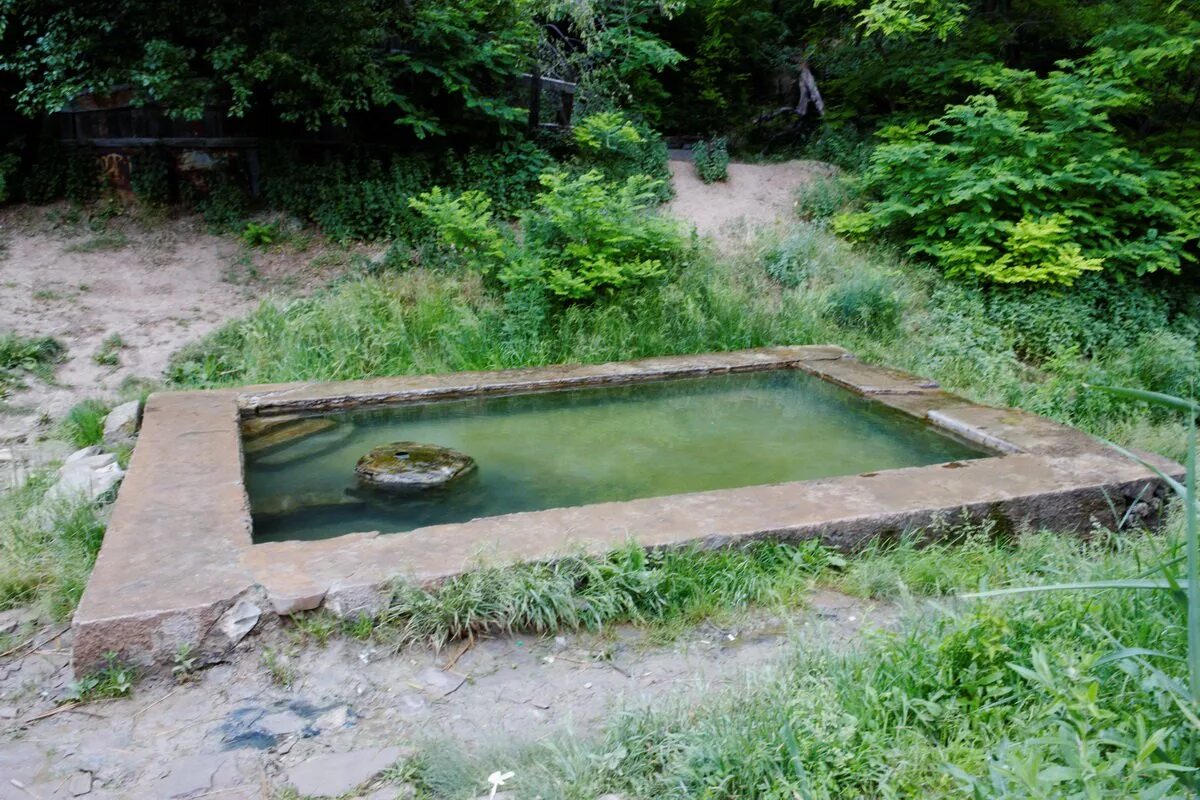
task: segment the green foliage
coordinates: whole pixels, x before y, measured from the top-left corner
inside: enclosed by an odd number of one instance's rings
[[[843,175],[819,176],[803,184],[797,192],[795,209],[800,219],[812,222],[825,222],[847,209],[857,201],[859,194],[856,183],[853,179]]]
[[[122,664],[115,652],[105,653],[105,666],[97,671],[84,676],[69,686],[63,700],[64,702],[85,703],[106,699],[114,699],[128,695],[132,689],[136,675],[133,668]]]
[[[166,206],[170,200],[170,157],[164,150],[157,148],[148,148],[135,153],[130,160],[130,186],[136,198],[147,206],[154,207]]]
[[[21,163],[16,155],[8,153],[0,153],[0,203],[6,202],[12,193],[12,177]]]
[[[222,4],[201,8],[141,1],[84,9],[32,0],[7,0],[3,10],[9,24],[1,65],[22,81],[15,101],[26,113],[57,112],[85,90],[102,95],[118,87],[130,87],[139,101],[160,104],[175,116],[197,120],[216,102],[226,101],[232,117],[257,115],[318,130],[322,124],[345,125],[353,114],[379,109],[417,137],[459,129],[473,120],[505,125],[520,116],[502,91],[523,68],[536,43],[536,25],[524,0],[460,0],[398,4],[366,0],[333,3],[293,0],[267,5]]]
[[[12,332],[0,333],[0,397],[5,395],[14,388],[21,385],[23,375],[32,374],[49,383],[53,377],[54,366],[64,358],[65,347],[55,339],[48,337],[24,337]]]
[[[582,118],[572,132],[578,148],[577,162],[582,171],[597,171],[610,181],[622,182],[639,175],[655,179],[654,192],[660,203],[668,200],[672,194],[666,145],[658,134],[645,125],[633,122],[623,112],[610,111],[595,113]]]
[[[427,226],[409,201],[437,185],[451,191],[475,190],[484,193],[503,217],[513,217],[530,205],[540,174],[553,163],[550,155],[532,142],[519,139],[491,149],[471,148],[463,159],[448,152],[438,159],[428,155],[394,156],[384,162],[366,153],[350,152],[339,158],[312,164],[297,152],[280,148],[268,155],[264,170],[264,192],[271,206],[315,223],[329,236],[340,241],[355,239],[368,241],[389,238],[416,243],[427,236]]]
[[[214,172],[210,175],[206,190],[196,199],[195,204],[210,230],[216,233],[233,232],[239,230],[248,211],[248,199],[245,191],[235,176],[222,172]]]
[[[32,605],[54,620],[68,619],[81,597],[105,531],[105,522],[94,505],[77,500],[48,503],[43,498],[53,479],[51,473],[37,473],[21,486],[0,494],[0,609]]]
[[[440,647],[458,638],[501,632],[524,632],[542,634],[583,629],[594,630],[618,622],[659,623],[700,618],[715,611],[750,606],[792,605],[801,602],[815,575],[837,558],[812,541],[796,545],[771,542],[754,544],[746,548],[708,551],[692,548],[648,552],[632,543],[602,558],[568,557],[549,564],[534,564],[505,569],[488,567],[471,570],[430,590],[407,584],[397,586],[390,603],[378,618],[379,632],[399,648],[413,643]]]
[[[240,236],[241,240],[250,247],[263,248],[268,247],[279,239],[281,235],[278,225],[271,223],[257,223],[250,220],[242,230]]]
[[[120,353],[127,346],[120,335],[114,333],[105,338],[98,349],[93,355],[93,362],[100,366],[110,366],[114,367],[120,365]]]
[[[86,399],[73,406],[59,424],[59,436],[79,448],[100,444],[103,440],[104,421],[110,409],[104,401],[93,399]]]
[[[704,183],[709,184],[714,182],[727,180],[729,159],[727,140],[723,137],[717,137],[711,140],[697,142],[692,150],[693,158],[697,173]]]
[[[1120,654],[1120,646],[1176,655],[1186,646],[1176,603],[1152,595],[1107,592],[1092,594],[1020,596],[998,602],[924,606],[889,629],[865,633],[852,650],[814,648],[809,642],[775,673],[757,674],[719,694],[621,710],[597,741],[566,745],[560,742],[502,745],[483,753],[440,742],[421,753],[413,780],[436,796],[463,796],[489,765],[501,763],[516,774],[510,788],[518,794],[550,798],[595,797],[612,792],[626,797],[795,798],[930,797],[1188,797],[1194,793],[1194,706],[1177,704],[1170,683],[1182,677],[1184,665],[1169,658]],[[848,560],[847,571],[863,575],[876,566],[904,576],[913,592],[923,588],[939,593],[987,584],[1008,586],[1070,577],[1102,579],[1153,561],[1183,544],[1177,530],[1163,538],[1098,531],[1092,543],[1043,532],[1011,542],[991,542],[987,528],[951,526],[942,531],[962,545],[918,549],[904,543]],[[536,615],[555,604],[544,598],[542,582],[531,581],[528,591],[513,577],[498,606]],[[491,595],[481,578],[473,587],[462,586],[437,610],[456,622]]]
[[[1053,73],[1044,79],[1026,75],[1005,76],[1020,86],[1012,107],[994,95],[978,95],[929,124],[916,124],[885,130],[863,184],[882,198],[836,221],[839,230],[852,234],[891,233],[904,240],[910,253],[935,259],[950,275],[979,274],[1001,283],[1073,283],[1080,275],[1103,267],[1142,275],[1160,270],[1176,272],[1192,257],[1186,248],[1200,233],[1200,222],[1169,199],[1179,194],[1179,176],[1124,145],[1108,121],[1109,114],[1125,105],[1127,94],[1115,86],[1100,84],[1085,72],[1073,69]]]
[[[523,217],[521,239],[497,227],[492,218],[490,199],[475,190],[453,197],[436,188],[412,201],[413,207],[431,221],[441,241],[461,254],[468,265],[513,291],[532,289],[564,302],[593,299],[664,277],[684,258],[684,244],[676,226],[667,220],[644,213],[656,203],[656,182],[645,176],[632,176],[621,184],[608,183],[599,172],[591,171],[573,179],[562,173],[547,173],[540,178],[544,191],[535,198],[535,208]]]

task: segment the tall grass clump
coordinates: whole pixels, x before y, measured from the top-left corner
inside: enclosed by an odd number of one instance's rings
[[[717,612],[749,606],[788,606],[802,603],[816,575],[839,559],[815,541],[797,544],[766,542],[744,548],[706,551],[694,548],[648,552],[633,542],[603,558],[579,556],[543,564],[480,568],[451,579],[432,590],[404,583],[398,586],[389,605],[378,619],[378,631],[398,647],[416,643],[440,647],[453,640],[487,633],[514,632],[549,634],[561,631],[596,630],[613,623],[665,624],[692,621]]]
[[[73,406],[59,423],[59,436],[79,448],[100,444],[103,440],[104,422],[110,410],[109,405],[98,399],[86,399]]]
[[[0,333],[0,398],[21,384],[23,376],[29,374],[49,382],[53,377],[54,365],[62,359],[66,349],[61,343],[50,337],[25,337],[12,332]]]
[[[105,522],[97,506],[80,500],[45,501],[44,495],[52,482],[52,475],[44,473],[33,476],[23,485],[0,495],[0,609],[31,604],[53,619],[67,619],[74,610],[85,587],[104,534]]]

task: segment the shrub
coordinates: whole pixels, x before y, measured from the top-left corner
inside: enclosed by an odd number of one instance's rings
[[[874,333],[887,333],[894,329],[900,320],[902,305],[890,282],[882,276],[868,274],[838,283],[830,291],[827,297],[827,316],[839,327],[860,329]]]
[[[160,148],[150,148],[139,151],[131,158],[130,171],[130,183],[132,192],[139,201],[151,207],[159,207],[167,205],[170,201],[170,170],[171,160],[166,151]]]
[[[12,154],[0,153],[0,203],[6,202],[12,193],[12,187],[11,180],[19,165],[20,161],[18,157]]]
[[[705,184],[727,180],[729,159],[727,140],[723,137],[718,137],[711,140],[697,142],[692,150],[694,164],[698,175]]]
[[[1080,68],[1054,72],[1045,78],[1019,72],[1006,77],[1012,98],[982,94],[950,107],[936,121],[885,128],[864,177],[866,188],[879,196],[861,211],[840,216],[837,229],[850,234],[888,233],[903,239],[910,253],[931,258],[952,275],[980,275],[999,283],[1046,283],[1069,285],[1085,273],[1103,268],[1142,275],[1158,271],[1179,272],[1182,261],[1193,258],[1185,249],[1200,236],[1200,220],[1172,200],[1185,194],[1180,176],[1125,146],[1108,119],[1130,102],[1129,95]]]
[[[534,287],[561,302],[591,300],[665,276],[681,262],[685,246],[677,227],[668,220],[645,213],[656,201],[656,182],[645,176],[633,176],[619,184],[607,182],[599,172],[591,171],[573,179],[564,173],[546,173],[541,179],[543,190],[535,200],[535,209],[523,216],[521,241],[496,226],[491,213],[491,201],[480,192],[470,191],[454,197],[436,189],[413,200],[411,205],[432,222],[441,241],[462,253],[467,263],[510,290]]]
[[[648,176],[656,181],[654,193],[659,202],[664,202],[672,196],[667,149],[660,136],[647,126],[633,122],[620,111],[605,111],[589,115],[580,120],[573,130],[573,136],[578,149],[577,163],[583,171],[598,171],[610,181],[622,182],[636,175]]]
[[[196,201],[196,206],[213,232],[232,232],[238,230],[248,211],[248,199],[246,193],[235,177],[219,170],[210,174],[207,189]]]
[[[247,223],[239,236],[245,244],[251,247],[268,247],[280,238],[280,229],[275,223],[264,224],[251,221]]]

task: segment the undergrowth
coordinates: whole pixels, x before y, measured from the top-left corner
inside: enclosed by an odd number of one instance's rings
[[[26,337],[13,333],[0,333],[0,397],[7,395],[10,391],[22,385],[24,375],[33,375],[47,382],[52,381],[55,365],[64,357],[65,349],[61,343],[50,337]]]
[[[105,521],[97,505],[75,500],[44,502],[44,495],[54,479],[48,472],[33,476],[22,486],[0,494],[0,609],[30,605],[54,619],[61,620],[70,616],[83,592],[104,535]]]
[[[531,744],[500,743],[466,751],[443,741],[424,748],[410,766],[421,797],[475,797],[479,779],[497,764],[516,774],[508,786],[515,798],[592,798],[611,793],[633,798],[1091,797],[1193,797],[1197,709],[1182,713],[1154,673],[1137,659],[1115,657],[1124,647],[1174,654],[1187,649],[1178,605],[1164,593],[1090,592],[1052,594],[924,606],[895,629],[871,632],[855,651],[805,648],[779,668],[699,703],[689,699],[616,713],[601,736],[592,740],[558,737]],[[842,587],[879,594],[863,577],[882,568],[916,592],[1124,577],[1177,554],[1183,541],[1177,524],[1166,537],[1096,531],[1089,543],[1041,532],[1012,541],[995,541],[985,527],[958,528],[959,544],[917,550],[910,539],[854,558],[837,581]],[[1176,676],[1180,665],[1163,657],[1157,665]]]
[[[256,311],[176,355],[168,379],[177,386],[212,386],[304,380],[330,380],[565,363],[585,363],[785,344],[840,343],[864,360],[896,367],[933,379],[975,401],[1025,408],[1121,443],[1180,457],[1183,439],[1179,419],[1144,406],[1141,413],[1113,398],[1081,392],[1084,383],[1130,386],[1188,396],[1200,375],[1200,293],[1178,286],[1169,294],[1096,276],[1081,280],[1070,292],[982,286],[966,281],[950,282],[880,251],[852,248],[817,225],[798,222],[787,235],[765,235],[727,264],[694,247],[674,274],[605,298],[547,308],[542,296],[494,292],[451,252],[448,265],[349,277],[310,297],[291,301],[268,300]]]

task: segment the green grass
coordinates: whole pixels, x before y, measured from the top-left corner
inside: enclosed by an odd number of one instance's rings
[[[65,349],[62,344],[50,337],[26,337],[10,332],[0,334],[0,397],[5,396],[11,390],[20,386],[24,375],[33,375],[47,382],[53,381],[54,366],[63,359]]]
[[[82,241],[70,244],[64,248],[64,252],[73,253],[109,252],[123,249],[129,245],[129,238],[122,232],[100,232]]]
[[[105,338],[93,356],[93,362],[99,366],[110,366],[114,367],[120,365],[120,353],[127,346],[119,334],[114,333]]]
[[[398,649],[413,643],[441,647],[453,640],[479,634],[503,632],[555,633],[560,631],[595,630],[618,622],[659,626],[695,622],[716,613],[753,606],[785,607],[803,604],[817,574],[840,559],[815,542],[792,544],[766,541],[740,549],[701,550],[696,548],[648,552],[633,543],[602,558],[570,557],[551,564],[528,564],[508,568],[484,567],[466,573],[432,589],[403,584],[398,586],[389,605],[376,621],[376,633]]]
[[[34,476],[21,487],[0,494],[0,609],[32,605],[49,618],[59,620],[68,618],[73,611],[85,587],[104,534],[105,522],[97,507],[91,504],[73,501],[46,504],[42,498],[54,479],[50,473]]]
[[[466,751],[450,742],[431,742],[412,763],[415,782],[426,797],[469,798],[478,795],[481,778],[499,766],[517,773],[511,787],[517,798],[594,798],[609,792],[632,798],[777,798],[998,797],[1189,797],[1198,731],[1153,674],[1136,660],[1111,657],[1124,646],[1179,654],[1187,645],[1177,603],[1160,593],[1064,593],[919,607],[896,631],[868,634],[858,650],[844,652],[816,649],[797,653],[776,672],[760,672],[730,692],[620,710],[600,736],[588,740],[564,736]],[[1102,533],[1086,544],[1045,532],[1008,543],[988,541],[986,529],[959,531],[968,545],[920,552],[905,545],[869,553],[835,580],[852,589],[854,571],[885,567],[932,591],[1077,579],[1109,579],[1141,569],[1183,546],[1178,525],[1166,539],[1142,535]],[[1169,659],[1155,659],[1170,680],[1178,680],[1185,670]]]
[[[103,439],[104,422],[110,410],[109,406],[104,402],[96,399],[87,399],[73,406],[59,423],[58,432],[61,438],[80,448],[102,443]]]
[[[1200,337],[1194,316],[1183,312],[1200,298],[1180,288],[1166,298],[1148,288],[1090,283],[1060,295],[947,283],[940,275],[902,263],[886,252],[854,250],[817,226],[798,222],[787,236],[766,236],[727,263],[703,253],[672,280],[594,303],[572,305],[546,318],[514,296],[503,297],[464,268],[421,269],[346,278],[314,296],[288,302],[269,300],[256,311],[178,354],[168,374],[176,386],[211,386],[297,380],[333,380],[572,362],[592,363],[649,356],[728,350],[778,344],[837,343],[870,361],[913,371],[980,402],[1023,407],[1122,443],[1182,457],[1183,428],[1176,417],[1144,407],[1133,411],[1119,400],[1080,392],[1084,382],[1113,384],[1185,394],[1200,377]]]

